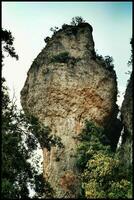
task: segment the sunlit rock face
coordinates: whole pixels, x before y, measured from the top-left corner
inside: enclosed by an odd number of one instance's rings
[[[132,158],[133,152],[132,154],[133,137],[133,71],[130,78],[130,79],[127,86],[124,98],[121,109],[121,113],[122,121],[124,127],[123,138],[122,149],[123,147],[123,155],[122,159],[124,159],[124,163],[127,164],[128,168],[132,165]]]
[[[87,22],[75,27],[68,25],[65,29],[61,29],[50,38],[46,46],[34,61],[28,73],[26,81],[21,93],[21,101],[24,111],[38,117],[40,121],[51,128],[53,134],[60,137],[65,148],[56,147],[52,147],[50,151],[44,148],[43,150],[44,158],[44,177],[49,181],[55,192],[55,197],[64,198],[68,193],[70,197],[78,197],[79,193],[79,186],[78,173],[76,165],[76,150],[78,142],[77,137],[80,133],[86,119],[91,120],[104,128],[110,122],[116,107],[116,103],[117,87],[115,71],[106,69],[101,61],[94,56],[94,43],[92,35],[92,28]],[[62,61],[60,60],[54,61],[55,56],[67,52],[68,54],[68,58]],[[70,180],[70,191],[65,187],[64,180],[66,179]]]

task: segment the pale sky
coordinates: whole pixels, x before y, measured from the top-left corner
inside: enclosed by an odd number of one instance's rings
[[[87,22],[92,25],[93,29],[93,36],[95,44],[95,48],[99,54],[104,56],[109,55],[113,57],[114,61],[115,69],[117,76],[118,88],[121,93],[125,92],[126,85],[128,80],[129,76],[124,73],[131,69],[126,65],[129,59],[131,54],[130,40],[132,36],[132,1],[120,2],[86,2],[82,1],[80,2],[2,2],[2,27],[6,29],[11,31],[13,36],[15,37],[14,46],[19,56],[19,61],[9,57],[5,58],[5,65],[2,72],[7,81],[7,83],[12,97],[13,91],[15,91],[17,102],[18,107],[20,108],[20,92],[23,87],[24,83],[26,79],[27,73],[33,61],[40,52],[45,46],[44,38],[52,35],[50,28],[56,26],[60,27],[65,23],[69,24],[72,18],[76,16],[81,16]],[[123,97],[123,95],[117,100],[120,106]]]

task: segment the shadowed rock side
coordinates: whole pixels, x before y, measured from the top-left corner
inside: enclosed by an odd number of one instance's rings
[[[52,133],[61,138],[64,148],[56,147],[52,147],[50,151],[46,149],[43,150],[44,154],[44,176],[48,180],[55,191],[55,197],[78,197],[79,193],[78,174],[75,162],[76,160],[76,149],[78,142],[77,137],[84,125],[85,119],[91,120],[97,124],[103,126],[103,127],[110,123],[113,113],[115,114],[117,89],[116,76],[114,71],[106,69],[102,63],[96,58],[94,58],[94,44],[92,36],[92,28],[88,23],[84,23],[75,27],[71,26],[67,26],[66,29],[62,29],[55,33],[42,51],[37,57],[30,68],[26,81],[21,93],[21,101],[24,111],[38,117],[40,121],[47,125],[52,129]],[[66,51],[67,58],[62,60],[57,58],[63,53],[65,54]]]
[[[132,121],[133,111],[133,79],[133,71],[130,78],[130,79],[128,83],[124,98],[122,105],[121,112],[122,121],[124,128],[123,137],[122,135],[123,139],[122,145],[123,151],[122,150],[123,155],[122,159],[124,159],[124,163],[127,164],[128,168],[132,165],[132,153],[133,137],[133,125]]]

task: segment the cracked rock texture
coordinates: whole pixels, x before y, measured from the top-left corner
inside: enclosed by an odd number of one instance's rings
[[[130,78],[130,79],[128,83],[124,98],[121,109],[121,113],[122,121],[124,127],[123,138],[122,146],[123,150],[123,155],[124,163],[128,165],[128,169],[132,164],[132,158],[133,152],[132,154],[133,137],[133,124],[132,120],[133,116],[133,71]]]
[[[50,153],[47,149],[43,149],[44,161],[44,177],[49,181],[55,192],[55,197],[67,197],[65,189],[62,184],[63,177],[70,177],[70,197],[78,197],[79,192],[78,173],[76,166],[76,149],[78,142],[77,137],[84,125],[86,119],[91,120],[97,124],[104,127],[110,122],[112,117],[115,112],[116,103],[117,87],[116,76],[114,70],[108,70],[100,60],[94,57],[94,43],[92,35],[92,28],[88,23],[84,23],[75,27],[71,26],[67,26],[66,29],[61,29],[50,38],[45,47],[34,61],[28,73],[26,81],[21,93],[21,100],[22,106],[25,112],[39,118],[39,120],[52,129],[52,133],[61,138],[64,148],[52,147]],[[52,58],[58,54],[68,52],[68,61],[52,62]]]

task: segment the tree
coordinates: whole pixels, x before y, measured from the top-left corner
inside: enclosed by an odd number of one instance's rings
[[[119,150],[114,153],[109,145],[109,142],[107,138],[104,134],[104,129],[101,128],[96,126],[91,122],[87,121],[85,127],[80,135],[80,143],[78,146],[78,155],[77,166],[81,173],[82,187],[84,191],[84,193],[83,197],[90,198],[132,198],[132,175],[131,170],[128,171],[125,166],[124,166],[120,157],[120,150]]]
[[[22,132],[20,131],[20,127],[18,126],[19,118],[16,108],[11,102],[7,91],[7,87],[4,87],[4,80],[3,78],[2,89],[2,195],[0,195],[4,198],[19,198],[22,194],[24,198],[28,196],[28,191],[26,187],[26,182],[25,185],[23,180],[22,182],[22,176],[26,178],[26,172],[30,173],[29,168],[30,164],[26,163],[25,164],[24,153],[26,158],[28,157],[27,154],[28,153],[25,148],[24,149],[20,143],[21,141],[21,136]],[[23,173],[24,167],[24,165],[26,170]],[[20,189],[19,185],[21,185]]]
[[[132,37],[130,41],[131,49],[131,54],[130,58],[128,62],[128,66],[132,65],[133,61],[133,39]]]
[[[27,161],[31,157],[32,153],[37,147],[38,140],[33,134],[32,130],[35,131],[35,127],[35,123],[29,119],[21,112],[17,110],[15,103],[10,101],[7,89],[4,85],[5,81],[6,80],[2,79],[2,192],[1,196],[4,198],[29,198],[29,193],[28,184],[30,184],[35,190],[37,196],[38,193],[41,197],[41,194],[45,196],[50,195],[50,187],[45,186],[49,186],[45,180],[41,179],[41,175],[43,178],[43,175],[38,173],[38,159],[36,162],[36,169]],[[37,130],[36,132],[39,136],[41,128]],[[43,194],[46,190],[48,193]],[[25,138],[25,143],[24,140],[24,136]],[[37,128],[37,122],[36,125]]]
[[[47,43],[50,41],[50,37],[46,37],[44,40],[46,44]]]
[[[58,30],[59,28],[55,26],[54,28],[52,27],[50,28],[50,32],[51,31],[55,34]]]
[[[78,16],[74,17],[73,16],[71,23],[72,26],[78,26],[80,24],[85,22],[82,17]]]
[[[86,198],[131,198],[132,196],[132,184],[131,180],[128,179],[126,172],[122,173],[121,165],[120,164],[120,160],[114,156],[114,155],[102,152],[98,152],[97,154],[93,155],[93,157],[89,160],[83,173],[83,185],[85,189],[85,194]]]
[[[15,106],[15,101],[11,101],[9,97],[8,90],[5,79],[3,78],[1,79],[2,85],[1,95],[2,99],[2,125],[1,129],[2,135],[2,157],[1,162],[2,160],[1,177],[2,179],[1,196],[3,199],[7,198],[12,199],[25,198],[29,198],[29,188],[28,190],[29,183],[35,190],[36,196],[41,197],[51,197],[51,188],[49,184],[43,179],[43,175],[38,173],[38,160],[36,160],[36,169],[30,164],[28,160],[31,156],[33,152],[37,147],[38,140],[40,137],[37,140],[36,136],[41,136],[40,135],[44,130],[46,135],[45,140],[49,134],[49,129],[40,125],[37,120],[36,120],[31,117],[27,117],[23,112],[18,110],[16,104]],[[12,45],[14,39],[10,31],[2,30],[2,37],[3,45],[2,54],[7,51],[11,57],[18,59],[18,57]],[[50,148],[48,142],[46,147]],[[52,139],[52,135],[48,138]],[[35,136],[33,133],[36,131]],[[2,58],[5,58],[4,54]]]
[[[11,32],[3,29],[1,29],[1,34],[2,48],[2,61],[3,63],[3,58],[5,58],[4,53],[4,52],[11,56],[12,57],[16,58],[18,60],[19,57],[18,56],[15,51],[15,48],[13,46],[14,37],[13,37]]]

